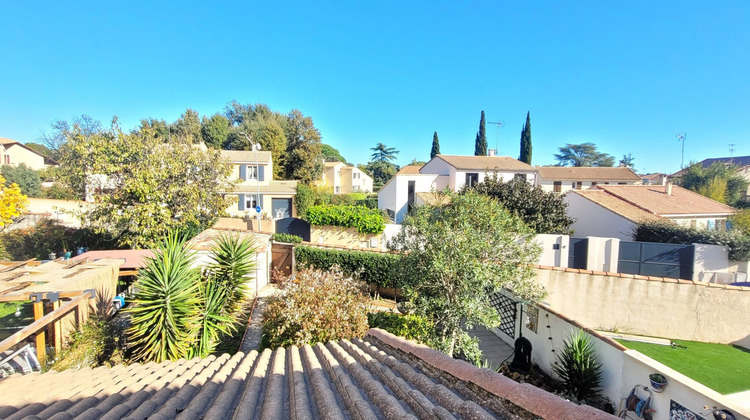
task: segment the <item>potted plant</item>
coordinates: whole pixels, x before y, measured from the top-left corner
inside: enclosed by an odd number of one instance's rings
[[[653,391],[657,393],[661,393],[667,384],[666,378],[662,374],[658,373],[653,373],[649,375],[650,383]]]

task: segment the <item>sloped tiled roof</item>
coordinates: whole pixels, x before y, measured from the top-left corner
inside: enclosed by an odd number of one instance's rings
[[[576,180],[607,181],[611,180],[616,181],[640,181],[641,179],[638,175],[629,168],[625,167],[539,167],[538,169],[542,178],[548,180]]]
[[[257,162],[271,162],[271,151],[251,151],[229,150],[221,150],[221,157],[226,159],[233,163],[240,162],[256,162],[256,152],[257,154]]]
[[[597,188],[625,201],[658,215],[683,215],[706,214],[731,214],[737,212],[734,208],[678,186],[672,186],[671,196],[666,193],[666,186],[628,185],[597,185]]]
[[[421,175],[420,170],[421,169],[423,165],[406,165],[401,168],[396,174],[397,176],[400,175]]]
[[[23,148],[28,150],[44,158],[44,164],[49,165],[59,165],[59,163],[43,154],[42,154],[35,150],[18,141],[6,138],[0,137],[0,143],[8,148],[16,145]]]
[[[727,165],[735,165],[741,168],[743,167],[750,166],[750,156],[739,156],[735,157],[730,157],[710,158],[697,162],[704,168],[709,167],[715,163],[719,163]],[[671,175],[673,177],[679,177],[683,175],[689,166],[686,167],[678,171]]]
[[[577,194],[615,213],[629,220],[636,222],[665,220],[659,216],[638,207],[604,191],[595,189],[589,190],[573,190],[568,194]]]
[[[534,167],[511,157],[503,156],[467,156],[445,155],[436,155],[436,158],[440,158],[458,170],[465,169],[511,170],[519,170],[532,171],[536,170]]]
[[[120,418],[157,420],[170,419],[276,419],[287,418],[310,419],[459,418],[482,419],[505,418],[591,419],[616,419],[589,406],[578,406],[529,384],[520,384],[489,369],[480,369],[426,347],[400,339],[381,330],[370,330],[364,340],[341,341],[309,346],[237,354],[156,364],[152,363],[14,376],[0,380],[0,418],[54,418],[67,419]]]

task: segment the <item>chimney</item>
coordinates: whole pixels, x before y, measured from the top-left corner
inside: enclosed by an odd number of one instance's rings
[[[673,184],[670,182],[669,182],[665,184],[665,193],[669,196],[673,195],[672,194],[672,188]]]
[[[494,156],[492,157],[496,156],[496,149],[488,149],[488,156]]]
[[[668,176],[665,174],[660,174],[659,177],[659,184],[661,185],[665,185],[667,184]]]

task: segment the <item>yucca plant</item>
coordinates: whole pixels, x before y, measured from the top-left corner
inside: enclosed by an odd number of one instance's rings
[[[598,395],[600,388],[602,376],[602,364],[597,361],[593,344],[589,336],[583,330],[578,330],[575,334],[573,332],[565,342],[562,350],[558,353],[556,363],[553,367],[554,372],[558,375],[566,388],[565,390],[579,401],[587,400]]]
[[[227,299],[228,290],[211,277],[206,277],[201,284],[200,289],[200,297],[197,336],[189,352],[189,357],[206,357],[213,353],[222,335],[227,335],[233,332],[236,328],[233,318],[229,316],[223,315],[224,309]]]
[[[131,314],[131,326],[127,331],[134,349],[134,357],[139,360],[161,362],[165,360],[175,360],[187,356],[195,338],[200,305],[200,272],[193,267],[194,256],[185,246],[185,238],[172,232],[160,244],[153,258],[148,261],[146,267],[140,271],[136,282],[137,292],[134,297],[132,307],[126,310]]]
[[[246,283],[249,277],[255,269],[255,256],[256,248],[254,240],[247,238],[242,238],[238,235],[223,234],[210,249],[212,261],[208,268],[208,276],[214,279],[222,287],[226,290],[225,302],[223,306],[222,315],[230,315],[236,313],[239,309],[248,289]]]

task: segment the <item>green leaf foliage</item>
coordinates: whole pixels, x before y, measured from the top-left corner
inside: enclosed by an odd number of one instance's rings
[[[559,376],[565,387],[565,391],[573,396],[579,401],[587,400],[597,396],[601,387],[602,375],[602,364],[598,362],[591,338],[582,330],[578,330],[567,338],[563,347],[558,353],[556,362],[553,366],[553,371]]]
[[[346,276],[350,276],[367,283],[375,284],[385,288],[394,288],[401,287],[400,277],[398,273],[398,267],[401,256],[396,254],[348,250],[339,250],[313,247],[309,246],[296,246],[293,251],[296,264],[303,268],[313,268],[325,270],[338,266]]]
[[[238,235],[228,234],[222,234],[210,249],[211,262],[208,267],[208,278],[218,283],[226,292],[223,302],[221,313],[227,315],[235,314],[239,311],[241,303],[248,291],[247,282],[254,274],[256,267],[255,255],[257,250],[254,240],[249,238],[242,238]]]
[[[614,164],[614,156],[604,153],[598,152],[596,144],[589,142],[579,144],[566,144],[566,146],[559,148],[559,153],[554,155],[558,166],[589,167],[612,167]]]
[[[415,306],[415,314],[426,318],[434,324],[433,337],[439,348],[451,356],[464,354],[467,359],[473,360],[476,356],[472,342],[464,330],[476,325],[494,326],[499,324],[499,316],[489,300],[491,291],[506,288],[525,299],[534,299],[543,296],[543,289],[535,280],[534,266],[539,250],[533,241],[533,232],[518,218],[512,215],[496,201],[486,196],[471,192],[456,194],[448,192],[449,204],[440,207],[418,206],[404,221],[402,230],[391,243],[391,248],[401,254],[398,276],[403,282],[403,291]]]
[[[274,233],[272,236],[272,240],[276,242],[289,243],[294,244],[301,243],[303,239],[302,237],[296,235],[283,233]]]
[[[430,159],[432,159],[439,154],[440,154],[440,147],[439,140],[436,130],[433,135],[433,137],[430,155]]]
[[[337,149],[327,144],[321,144],[321,152],[324,158],[328,162],[340,162],[347,163],[346,159],[343,157]]]
[[[736,165],[726,165],[721,163],[717,163],[705,168],[699,163],[692,163],[678,181],[681,186],[713,199],[720,202],[735,206],[739,205],[748,186],[748,181],[741,176]]]
[[[17,166],[3,165],[0,168],[0,174],[6,179],[6,186],[15,183],[20,187],[23,194],[29,197],[41,197],[41,181],[39,173],[40,172],[29,168],[26,164],[22,163]]]
[[[138,291],[134,297],[132,306],[124,310],[131,314],[132,324],[128,331],[130,340],[134,348],[134,357],[140,360],[160,362],[167,360],[175,360],[188,356],[199,324],[201,295],[199,290],[200,276],[198,271],[192,267],[194,256],[185,246],[185,239],[175,234],[170,234],[161,243],[154,257],[147,262],[147,266],[139,272],[136,285]]]
[[[431,323],[426,319],[413,314],[401,315],[394,312],[380,312],[368,313],[368,323],[371,328],[379,328],[406,339],[413,340],[429,345],[430,333],[433,327]]]
[[[475,147],[474,156],[487,156],[486,126],[485,119],[485,113],[482,109],[479,127],[476,137],[475,142]]]
[[[750,236],[745,235],[741,232],[731,231],[710,230],[681,226],[669,221],[655,221],[651,222],[643,222],[637,225],[633,234],[634,241],[685,244],[691,244],[696,243],[728,246],[729,250],[729,259],[733,261],[746,261],[750,260]]]
[[[40,260],[48,259],[48,254],[53,253],[60,254],[64,248],[68,251],[74,251],[80,246],[93,250],[110,249],[119,249],[116,238],[106,232],[99,233],[87,228],[77,229],[64,226],[59,224],[53,219],[45,219],[40,221],[33,227],[11,230],[0,233],[0,244],[4,250],[2,257],[15,261],[21,261],[36,258]]]
[[[530,114],[531,113],[527,112],[527,117],[521,133],[520,148],[520,154],[518,160],[526,163],[530,165],[532,161],[532,148],[531,131]]]
[[[287,282],[280,294],[270,297],[263,318],[262,336],[261,345],[266,348],[287,347],[293,345],[300,347],[307,344],[362,337],[368,329],[367,314],[369,299],[364,293],[363,284],[344,276],[340,270],[299,270],[293,281]]]
[[[541,234],[553,233],[558,234],[570,234],[574,219],[567,216],[567,204],[561,195],[550,192],[546,192],[539,186],[533,186],[523,179],[516,179],[506,182],[499,180],[496,175],[487,177],[484,181],[471,188],[481,194],[491,197],[496,200],[511,213],[519,217],[535,232]]]
[[[331,205],[329,206],[316,206],[312,207],[307,210],[307,219],[310,224],[314,226],[335,226],[347,228],[356,228],[358,232],[368,234],[379,234],[383,232],[385,228],[385,219],[380,211],[363,206],[341,206]]]

